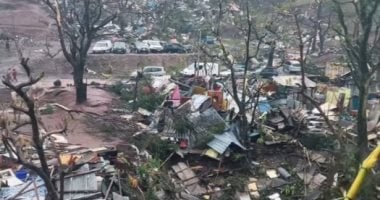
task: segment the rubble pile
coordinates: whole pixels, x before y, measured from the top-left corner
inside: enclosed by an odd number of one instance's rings
[[[300,194],[305,195],[305,199],[319,199],[323,194],[323,187],[333,187],[337,180],[329,181],[327,177],[330,164],[334,162],[332,153],[325,147],[336,143],[328,143],[328,138],[333,135],[321,113],[306,101],[300,91],[301,77],[296,75],[284,75],[268,80],[252,81],[248,88],[259,95],[248,94],[245,113],[248,124],[245,130],[241,128],[242,116],[238,106],[223,79],[210,80],[205,77],[185,77],[181,79],[169,79],[158,88],[146,90],[147,86],[141,87],[144,93],[164,95],[164,100],[153,112],[141,107],[132,111],[128,109],[114,109],[94,118],[90,122],[94,128],[107,127],[109,136],[118,137],[125,140],[115,147],[86,148],[79,145],[68,143],[64,136],[54,135],[44,144],[52,179],[59,193],[63,183],[64,199],[150,199],[145,195],[151,195],[159,199],[183,199],[187,200],[208,199],[216,199],[226,196],[240,200],[257,199],[269,199],[278,200]],[[43,199],[48,192],[41,178],[25,166],[19,165],[16,159],[3,148],[0,163],[1,183],[0,198],[5,199]],[[351,140],[355,138],[353,116],[354,110],[350,109],[350,92],[343,88],[321,86],[306,78],[306,93],[319,100],[320,106],[334,127],[341,126],[345,128],[345,138]],[[379,131],[379,102],[374,102],[370,105],[374,108],[369,113],[370,119],[368,123],[369,139],[372,146]],[[25,152],[32,163],[39,165],[37,153],[26,145]],[[129,85],[124,92],[131,93],[135,89]],[[239,85],[239,96],[244,88]],[[327,140],[318,145],[317,140]],[[160,140],[153,143],[149,140]],[[63,180],[59,179],[63,173]]]

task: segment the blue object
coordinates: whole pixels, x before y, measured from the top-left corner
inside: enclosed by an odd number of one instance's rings
[[[19,170],[18,172],[17,170],[15,174],[17,178],[23,181],[27,181],[26,180],[28,176],[28,172],[25,170]]]
[[[271,108],[270,103],[269,105],[268,101],[260,101],[258,104],[258,109],[260,113],[266,113],[270,112]]]

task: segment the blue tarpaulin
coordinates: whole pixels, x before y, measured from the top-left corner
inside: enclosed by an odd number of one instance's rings
[[[262,113],[269,112],[271,109],[271,107],[268,101],[260,101],[258,104],[258,109],[260,113]]]

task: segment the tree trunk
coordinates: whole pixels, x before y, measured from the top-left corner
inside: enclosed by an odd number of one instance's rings
[[[358,144],[359,151],[357,156],[358,162],[361,162],[363,158],[367,155],[368,151],[368,146],[367,125],[367,109],[368,95],[369,83],[367,82],[359,86],[359,107],[357,121]]]
[[[249,134],[248,136],[249,129],[248,124],[248,120],[246,116],[246,113],[244,112],[240,112],[241,117],[240,130],[240,136],[243,141],[243,145],[247,146],[249,143]]]
[[[274,41],[272,41],[270,45],[270,51],[268,57],[267,67],[273,67],[273,62],[276,45],[276,42]]]
[[[311,47],[311,51],[310,49],[311,53],[312,53],[316,52],[316,48],[317,38],[317,33],[315,33],[313,37]],[[318,30],[319,29],[314,30],[317,32]]]
[[[73,77],[74,75],[74,81],[76,89],[76,103],[79,104],[84,103],[87,99],[87,84],[83,82],[84,69],[84,65],[83,67],[77,67],[79,66],[75,67]]]
[[[324,52],[324,46],[325,38],[323,37],[326,37],[322,34],[320,34],[319,38],[320,36],[319,47],[319,55],[322,55]]]
[[[139,80],[141,76],[140,72],[138,72],[135,83],[134,91],[133,95],[134,93],[133,102],[133,109],[135,112],[138,108],[137,107],[137,100],[138,90],[138,86]]]
[[[321,25],[319,25],[319,44],[318,42],[319,50],[319,55],[322,55],[324,51],[325,35],[326,37],[327,31],[327,30],[324,31],[326,32],[322,31]]]

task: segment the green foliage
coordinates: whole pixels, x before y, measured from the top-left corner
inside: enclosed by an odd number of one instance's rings
[[[171,75],[172,76],[174,76],[180,74],[180,70],[181,71],[183,67],[182,66],[178,66],[179,65],[175,66],[168,66],[167,69],[168,67],[167,73]]]
[[[171,143],[170,142],[161,140],[159,137],[152,137],[150,141],[147,146],[147,150],[152,154],[155,159],[159,159],[164,160],[172,153],[178,150],[178,145]]]
[[[44,109],[39,112],[43,115],[53,114],[54,112],[54,107],[49,104],[48,104],[45,109]]]
[[[222,200],[226,200],[235,199],[234,197],[236,192],[240,192],[244,191],[245,185],[247,182],[247,176],[244,174],[236,174],[238,175],[230,176],[225,179],[226,187],[229,186],[229,189],[225,191],[223,195],[220,199]]]
[[[120,96],[124,93],[123,91],[124,87],[123,83],[120,81],[119,81],[114,84],[110,86],[109,90],[114,93]]]
[[[173,121],[173,125],[174,131],[175,129],[177,133],[184,133],[195,130],[194,129],[194,126],[190,121],[185,118],[187,117],[180,116],[176,116],[174,120]]]
[[[159,199],[155,194],[152,188],[150,187],[149,187],[146,193],[145,198],[145,199],[154,200],[159,200]]]
[[[335,138],[331,136],[319,134],[303,134],[299,139],[302,144],[307,148],[311,150],[334,150],[337,143],[336,142]]]
[[[141,166],[137,168],[137,173],[140,179],[142,187],[143,186],[148,186],[150,183],[150,178],[153,174],[157,172],[161,164],[161,161],[158,159],[152,159],[145,163]]]
[[[288,200],[294,199],[294,196],[298,196],[304,194],[304,184],[302,180],[301,179],[297,179],[294,183],[284,186],[284,188],[282,188],[281,194],[284,195],[284,199],[290,199]]]
[[[237,162],[243,160],[245,158],[245,154],[234,152],[231,157],[231,160],[235,162]]]
[[[356,159],[355,155],[358,150],[357,146],[350,144],[345,144],[341,150],[337,153],[337,158],[336,169],[340,169],[338,173],[342,176],[339,179],[340,185],[346,188],[349,187],[349,186],[354,179],[359,168],[357,159]]]
[[[165,96],[159,94],[153,93],[151,94],[139,94],[137,101],[137,107],[140,107],[152,112],[159,106],[161,105],[165,98]]]
[[[206,134],[199,137],[198,136],[196,143],[194,144],[194,148],[200,149],[204,149],[207,148],[207,143],[211,141],[214,137],[214,135],[210,134]]]
[[[144,79],[139,83],[140,87],[138,88],[138,92],[136,104],[136,108],[140,107],[152,112],[159,106],[160,106],[165,98],[165,96],[158,93],[152,93],[146,94],[142,92],[142,85],[149,85],[150,80]],[[119,96],[120,96],[121,100],[127,103],[128,107],[132,108],[134,102],[130,102],[134,100],[134,93],[123,84],[121,82],[117,82],[117,83],[113,85],[108,89],[111,91]]]
[[[219,134],[223,133],[224,129],[225,131],[225,125],[226,127],[225,123],[219,123],[221,124],[217,124],[211,127],[209,127],[208,132],[208,133],[213,135],[215,134]]]

